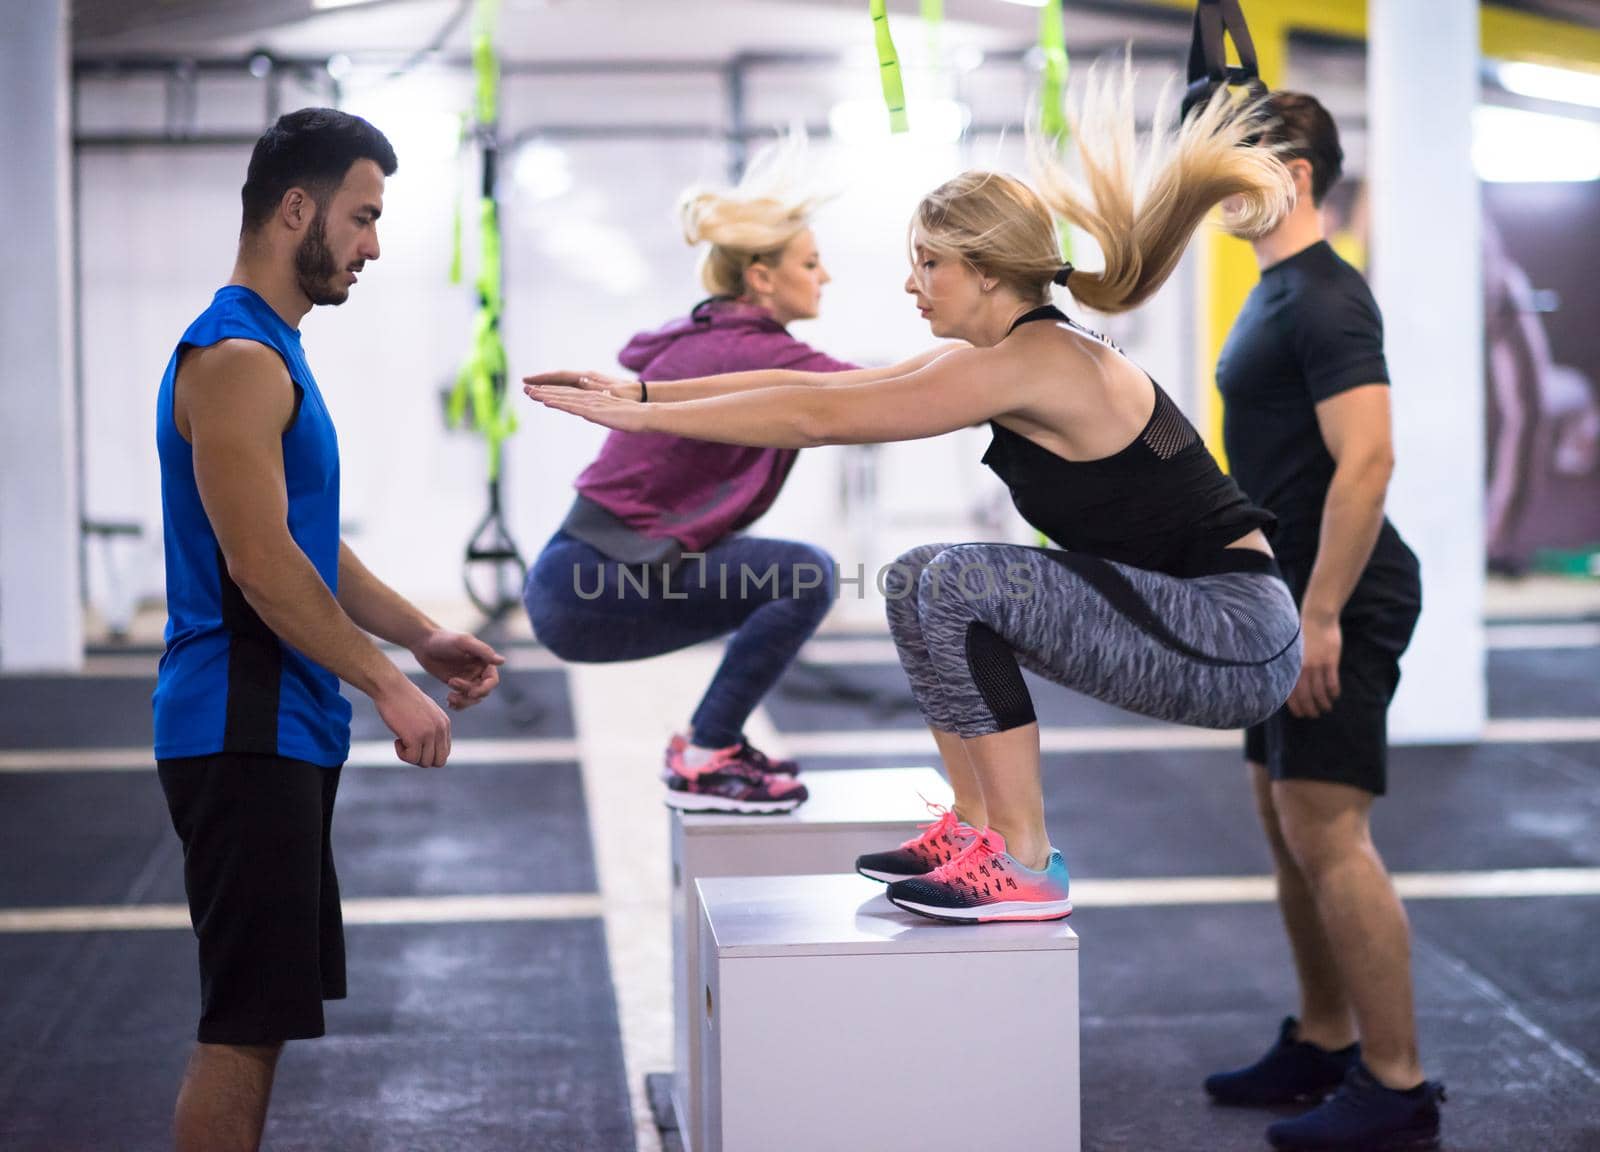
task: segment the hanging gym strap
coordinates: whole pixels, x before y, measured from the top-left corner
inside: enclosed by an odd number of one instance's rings
[[[1044,138],[1053,142],[1058,149],[1064,147],[1069,129],[1064,103],[1069,64],[1065,41],[1065,0],[1050,0],[1040,9],[1038,46],[1042,59],[1040,94],[1039,131]],[[1056,228],[1063,261],[1070,263],[1072,259],[1070,225],[1063,219],[1058,219]]]
[[[503,443],[517,428],[507,393],[507,358],[502,332],[503,296],[502,239],[496,193],[499,156],[498,107],[500,71],[496,40],[499,0],[476,0],[472,52],[475,76],[474,131],[482,159],[478,207],[479,264],[475,283],[478,299],[471,346],[448,401],[447,416],[452,427],[460,424],[470,407],[473,425],[485,439],[488,452],[488,511],[471,532],[466,550],[464,580],[468,594],[480,609],[493,618],[518,605],[526,565],[503,517],[500,486]],[[481,597],[471,581],[474,566],[488,567],[494,575],[494,593]],[[458,253],[453,253],[452,278],[459,283],[461,269]]]
[[[498,107],[499,67],[495,38],[499,0],[479,0],[475,17],[472,53],[476,82],[475,105],[476,134],[482,157],[478,228],[480,257],[476,281],[478,304],[470,353],[460,369],[447,412],[452,425],[459,425],[470,403],[473,424],[487,441],[490,480],[499,478],[503,442],[516,430],[516,421],[506,391],[506,356],[501,329],[502,303],[501,234],[495,188],[498,162]],[[459,275],[459,267],[453,264],[452,272]]]
[[[899,60],[890,31],[885,0],[870,0],[870,11],[873,22],[880,77],[885,102],[889,114],[892,133],[906,133],[909,129],[903,82]]]
[[[921,13],[927,38],[930,71],[937,74],[943,70],[945,63],[943,40],[944,8],[944,0],[921,0]]]
[[[1040,130],[1046,139],[1060,139],[1066,135],[1068,128],[1064,110],[1064,95],[1068,72],[1068,58],[1066,53],[1064,25],[1064,0],[1051,0],[1040,8],[1038,45],[1043,63],[1040,96]]]
[[[1256,53],[1239,0],[1199,0],[1194,17],[1188,67],[1188,84],[1182,104],[1181,118],[1186,120],[1193,110],[1206,104],[1218,89],[1230,86],[1242,86],[1253,92],[1265,93],[1266,89],[1260,78]],[[1227,65],[1226,38],[1232,39],[1240,60],[1238,68]]]

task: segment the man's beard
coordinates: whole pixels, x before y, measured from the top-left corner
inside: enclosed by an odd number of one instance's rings
[[[342,272],[326,242],[325,221],[320,211],[295,253],[295,266],[298,287],[313,305],[340,305],[348,298],[349,288],[334,281]]]

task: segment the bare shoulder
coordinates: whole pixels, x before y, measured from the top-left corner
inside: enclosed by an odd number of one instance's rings
[[[1004,355],[1004,365],[1008,373],[1015,372],[1019,378],[1042,386],[1051,398],[1059,398],[1063,391],[1060,386],[1065,379],[1081,386],[1067,392],[1092,395],[1095,389],[1083,385],[1110,386],[1126,374],[1138,374],[1138,370],[1108,338],[1078,325],[1060,321],[1053,323],[1033,323],[1022,326],[992,350]]]
[[[258,341],[246,339],[226,339],[212,345],[190,349],[183,358],[178,376],[186,387],[231,388],[246,384],[260,386],[279,380],[285,387],[292,387],[283,359],[274,349]]]
[[[186,438],[192,439],[191,429],[196,420],[206,425],[218,420],[285,428],[294,410],[294,388],[283,360],[275,350],[257,341],[231,338],[203,348],[193,348],[183,357],[176,380],[174,402],[177,421]]]

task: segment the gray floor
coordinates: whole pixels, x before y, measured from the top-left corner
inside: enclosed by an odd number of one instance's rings
[[[329,1037],[285,1057],[268,1138],[268,1149],[630,1152],[636,1143],[605,929],[597,915],[501,922],[358,924],[349,929],[351,999],[329,1006]],[[1209,1108],[1197,1086],[1205,1072],[1254,1057],[1293,1005],[1288,953],[1269,904],[1081,909],[1084,1148],[1098,1152],[1222,1152],[1263,1148],[1264,1114]],[[1412,901],[1419,1031],[1429,1072],[1448,1083],[1447,1147],[1455,1152],[1595,1152],[1600,1142],[1600,896]],[[192,936],[183,929],[0,932],[0,1147],[9,1152],[139,1152],[164,1148],[172,1093],[188,1048],[197,995]],[[576,763],[463,764],[446,775],[376,769],[346,771],[336,832],[346,899],[592,893],[597,889],[592,820]],[[1600,744],[1500,744],[1396,749],[1392,793],[1377,809],[1376,836],[1397,872],[1600,867]],[[1049,821],[1078,879],[1262,875],[1267,867],[1237,755],[1229,750],[1153,750],[1047,756],[1044,771]],[[0,772],[0,912],[68,906],[164,905],[181,901],[181,861],[152,772],[85,768]],[[131,749],[149,740],[148,677],[0,679],[0,749]],[[919,723],[894,665],[798,666],[768,701],[767,714],[782,733],[916,727]],[[1600,717],[1600,649],[1494,652],[1490,703],[1496,717]],[[517,671],[514,693],[473,717],[472,738],[565,738],[575,729],[564,673]],[[1145,726],[1138,718],[1036,683],[1040,719],[1049,725]],[[812,757],[808,771],[905,762],[904,758]],[[379,738],[375,716],[358,708],[357,738]],[[639,765],[640,788],[654,788],[652,765]]]

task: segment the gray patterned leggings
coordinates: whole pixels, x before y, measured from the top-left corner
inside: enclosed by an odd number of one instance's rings
[[[935,545],[921,546],[901,556],[885,577],[890,629],[916,699],[930,727],[971,738],[1034,723],[1033,705],[1018,663],[1048,680],[1141,715],[1209,728],[1244,727],[1261,721],[1284,705],[1298,677],[1302,651],[1297,610],[1284,582],[1268,570],[1182,578],[1116,564],[1089,555],[1006,544]]]

